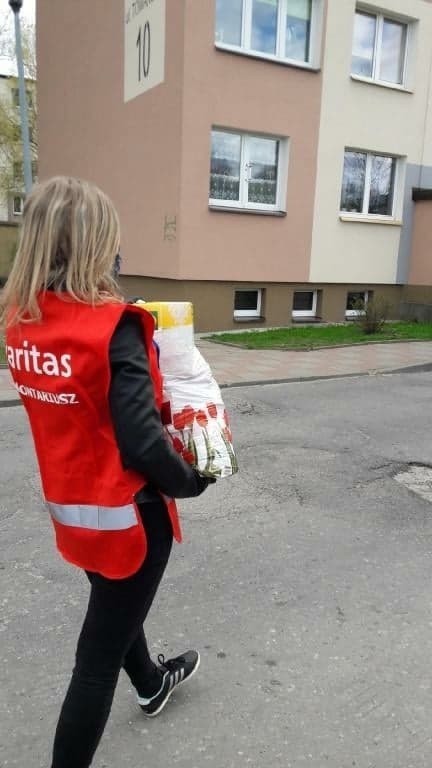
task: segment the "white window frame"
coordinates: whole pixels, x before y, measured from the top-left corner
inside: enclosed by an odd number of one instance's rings
[[[352,318],[361,316],[365,314],[365,310],[353,310],[345,309],[345,318]],[[369,300],[369,296],[372,292],[368,290],[363,291],[347,291],[347,298],[350,293],[364,293],[364,306],[366,307]]]
[[[303,68],[318,69],[320,65],[320,54],[323,18],[323,0],[312,0],[309,43],[309,57],[307,61],[289,58],[284,55],[286,39],[286,26],[285,22],[289,0],[279,0],[276,39],[276,53],[272,54],[256,50],[251,47],[252,29],[252,16],[253,0],[242,0],[242,24],[240,45],[229,44],[215,40],[215,46],[220,49],[286,64]]]
[[[240,136],[241,140],[240,151],[239,192],[239,200],[225,200],[217,198],[209,198],[209,207],[227,208],[256,211],[284,212],[286,208],[286,195],[288,164],[288,139],[284,137],[237,131],[218,126],[213,126],[211,132],[220,132]],[[248,201],[248,185],[250,178],[250,157],[247,142],[248,138],[257,138],[273,140],[279,142],[276,192],[276,204],[270,204]]]
[[[292,318],[311,317],[316,317],[317,308],[318,290],[313,290],[301,289],[293,291],[293,305],[294,303],[294,294],[299,293],[313,293],[313,301],[311,310],[296,310],[292,309]]]
[[[261,317],[262,297],[263,289],[249,288],[237,288],[234,292],[234,306],[235,308],[235,294],[243,292],[257,292],[257,304],[255,310],[237,310],[234,308],[233,315],[234,319],[241,318],[257,318]]]
[[[18,194],[16,194],[12,196],[12,210],[13,216],[21,216],[23,212],[24,200],[23,196]],[[20,210],[18,212],[15,208],[15,201],[18,197],[19,198],[21,202]]]
[[[356,79],[374,84],[395,88],[405,89],[407,87],[408,71],[408,57],[409,49],[412,44],[412,32],[413,20],[386,12],[383,12],[360,5],[355,8],[355,15],[356,13],[372,16],[376,19],[376,28],[375,43],[373,55],[373,69],[371,77],[351,72],[351,78]],[[384,25],[385,21],[393,21],[405,26],[405,48],[401,82],[399,83],[380,79],[379,75],[381,62],[382,50],[382,41]]]
[[[401,165],[401,158],[392,153],[376,152],[350,147],[346,147],[344,151],[344,159],[346,153],[351,152],[361,153],[366,155],[366,163],[364,189],[362,212],[350,211],[343,211],[341,205],[342,199],[342,188],[340,198],[340,216],[350,218],[381,220],[386,221],[391,221],[395,220],[397,210],[399,206],[398,192],[400,183]],[[392,158],[395,162],[395,169],[393,183],[392,206],[392,210],[391,214],[379,214],[369,213],[369,208],[371,188],[372,160],[373,157],[383,157]],[[343,188],[343,170],[342,172],[342,186]]]

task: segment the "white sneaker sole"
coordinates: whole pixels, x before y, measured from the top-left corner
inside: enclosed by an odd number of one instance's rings
[[[143,709],[142,711],[144,716],[148,718],[153,718],[157,716],[163,709],[176,689],[191,679],[197,671],[200,665],[200,655],[198,651],[198,659],[196,664],[192,672],[184,679],[176,684],[168,693],[165,699],[161,703],[158,709],[151,713],[146,713]]]

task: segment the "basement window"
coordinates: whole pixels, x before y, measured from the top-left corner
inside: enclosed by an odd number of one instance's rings
[[[255,290],[236,290],[234,298],[234,319],[243,318],[257,318],[261,317],[262,293],[262,289],[257,289]]]

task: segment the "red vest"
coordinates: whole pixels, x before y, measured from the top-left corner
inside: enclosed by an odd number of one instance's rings
[[[146,539],[145,532],[134,502],[134,495],[146,482],[143,476],[134,471],[123,469],[112,423],[108,399],[110,380],[109,347],[114,330],[126,308],[141,319],[158,408],[162,406],[162,380],[152,342],[154,322],[149,313],[122,303],[108,303],[93,307],[73,300],[65,293],[62,299],[49,291],[40,296],[41,322],[21,323],[8,329],[6,334],[7,356],[12,377],[28,414],[38,460],[44,494],[54,525],[58,549],[66,560],[78,566],[114,579],[127,577],[138,570],[146,555]],[[175,502],[166,500],[176,540],[182,540]]]

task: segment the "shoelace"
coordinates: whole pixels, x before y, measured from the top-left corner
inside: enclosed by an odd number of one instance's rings
[[[185,660],[182,656],[172,660],[166,660],[163,654],[158,654],[158,663],[169,671],[174,671],[183,664],[185,664]]]

